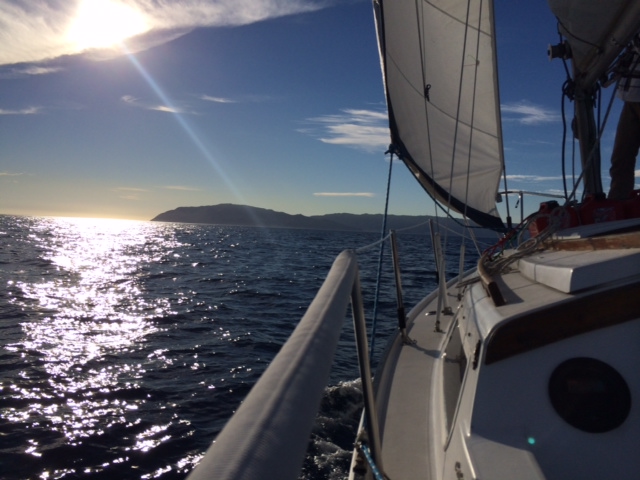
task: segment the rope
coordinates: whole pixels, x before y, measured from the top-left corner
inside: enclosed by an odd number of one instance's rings
[[[390,234],[388,234],[383,238],[379,240],[370,244],[360,247],[355,250],[356,254],[359,254],[367,251],[383,243],[390,238]],[[412,228],[414,227],[410,227],[408,228]]]
[[[364,444],[359,444],[358,447],[361,451],[365,457],[371,469],[373,475],[376,480],[387,480],[388,478],[380,472],[373,459],[370,452],[368,447]]]

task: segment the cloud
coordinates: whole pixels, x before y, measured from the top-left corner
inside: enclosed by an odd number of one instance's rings
[[[139,201],[141,198],[140,194],[148,192],[148,190],[140,188],[132,187],[118,187],[113,190],[118,193],[118,198],[131,201]]]
[[[113,189],[119,194],[118,198],[125,200],[137,201],[140,200],[140,193],[145,193],[149,191],[143,188],[127,187],[119,187]]]
[[[171,107],[163,105],[158,105],[156,106],[151,106],[146,109],[157,111],[169,113],[187,113],[175,107]]]
[[[64,70],[60,67],[49,67],[34,65],[18,68],[13,68],[5,72],[0,73],[0,79],[13,79],[27,77],[27,76],[44,75],[55,73]]]
[[[31,115],[40,113],[41,109],[41,107],[28,107],[23,109],[17,110],[9,110],[1,109],[0,107],[0,115]]]
[[[8,176],[6,177],[19,176],[24,175],[24,173],[18,173],[4,172],[0,172],[0,177]]]
[[[525,101],[520,101],[501,105],[501,109],[504,121],[510,121],[528,125],[533,125],[557,122],[561,120],[561,116],[554,111],[541,106],[538,106]]]
[[[557,181],[561,181],[563,176],[550,176],[528,175],[516,174],[514,175],[507,175],[507,180],[519,182],[538,182]]]
[[[278,100],[278,98],[271,95],[245,94],[233,98],[213,96],[205,94],[201,94],[198,98],[205,101],[215,103],[229,104],[236,103],[255,103],[272,102]]]
[[[370,192],[356,192],[352,193],[348,192],[318,192],[313,194],[314,196],[335,197],[373,197],[376,195]]]
[[[207,95],[204,95],[200,96],[200,99],[211,102],[218,103],[236,103],[236,100],[220,97],[215,97]]]
[[[556,182],[562,182],[562,176],[560,175],[555,176],[545,177],[541,175],[507,175],[507,180],[518,183],[533,183]]]
[[[175,185],[171,185],[167,186],[160,187],[162,188],[170,190],[185,191],[200,191],[200,189],[191,187]]]
[[[148,110],[170,113],[178,114],[191,113],[181,109],[173,106],[161,105],[155,105],[147,104],[136,98],[130,95],[125,95],[120,99],[129,105],[136,107],[141,108]]]
[[[303,129],[299,131],[319,137],[320,141],[326,143],[345,146],[370,151],[386,150],[390,143],[390,139],[386,112],[360,109],[346,109],[340,114],[321,116],[306,120],[316,126],[311,129]]]
[[[119,192],[136,192],[138,193],[143,192],[147,192],[148,190],[140,188],[128,187],[118,187],[114,189]]]
[[[80,18],[92,9],[130,14],[136,21],[136,28],[122,33],[123,38],[131,33],[140,34],[131,41],[127,41],[127,47],[135,52],[173,39],[199,27],[240,26],[282,16],[314,11],[326,7],[330,0],[218,0],[214,2],[201,0],[83,0],[76,2],[61,0],[15,0],[8,2],[0,2],[0,65],[42,61],[62,56],[83,53],[90,44],[78,38],[78,32],[92,32],[90,26],[78,24]],[[126,23],[127,18],[119,18],[117,24],[99,26],[105,32],[110,32]],[[124,50],[117,49],[121,55]]]

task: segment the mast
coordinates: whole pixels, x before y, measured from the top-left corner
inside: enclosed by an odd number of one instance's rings
[[[606,78],[607,72],[618,56],[640,29],[640,2],[636,0],[583,0],[578,8],[573,0],[548,0],[549,6],[558,20],[558,28],[569,47],[569,55],[572,61],[574,92],[575,133],[578,138],[584,177],[584,191],[588,194],[599,194],[603,193],[601,177],[600,137],[595,120],[595,101],[601,79]]]
[[[574,111],[575,119],[575,133],[578,139],[581,158],[582,167],[584,174],[584,188],[585,194],[591,194],[598,195],[603,193],[601,174],[601,162],[599,136],[596,125],[595,118],[595,102],[597,93],[594,85],[590,88],[576,86],[574,99],[575,101]]]

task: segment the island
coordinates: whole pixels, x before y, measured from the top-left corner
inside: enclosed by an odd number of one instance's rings
[[[189,223],[272,228],[283,228],[362,232],[379,232],[382,226],[383,214],[360,214],[338,213],[310,216],[298,214],[294,215],[267,209],[245,205],[229,204],[219,204],[208,206],[180,207],[157,215],[150,221],[164,222]],[[406,228],[408,233],[429,234],[429,221],[434,216],[389,215],[387,219],[387,229],[402,230]],[[438,218],[439,223],[456,232],[462,232],[463,228],[459,220],[448,218]],[[477,234],[484,237],[496,235],[492,232],[480,228]]]

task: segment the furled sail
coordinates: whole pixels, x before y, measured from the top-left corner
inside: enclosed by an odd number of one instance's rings
[[[549,6],[558,20],[558,29],[566,40],[573,68],[573,89],[575,93],[575,133],[579,139],[585,192],[598,195],[602,193],[600,146],[599,141],[600,133],[595,121],[594,112],[597,88],[600,81],[611,78],[615,80],[617,74],[622,73],[620,68],[616,67],[616,74],[611,76],[609,70],[616,59],[640,28],[640,2],[635,0],[548,0]]]
[[[601,78],[621,51],[640,30],[640,2],[636,0],[548,0],[550,8],[558,20],[560,31],[570,45],[573,65],[577,75],[574,80],[584,88],[590,88]]]
[[[496,208],[496,197],[503,166],[503,155],[496,66],[492,0],[374,0],[390,124],[392,146],[425,189],[438,200],[485,227],[499,228],[503,225]]]

